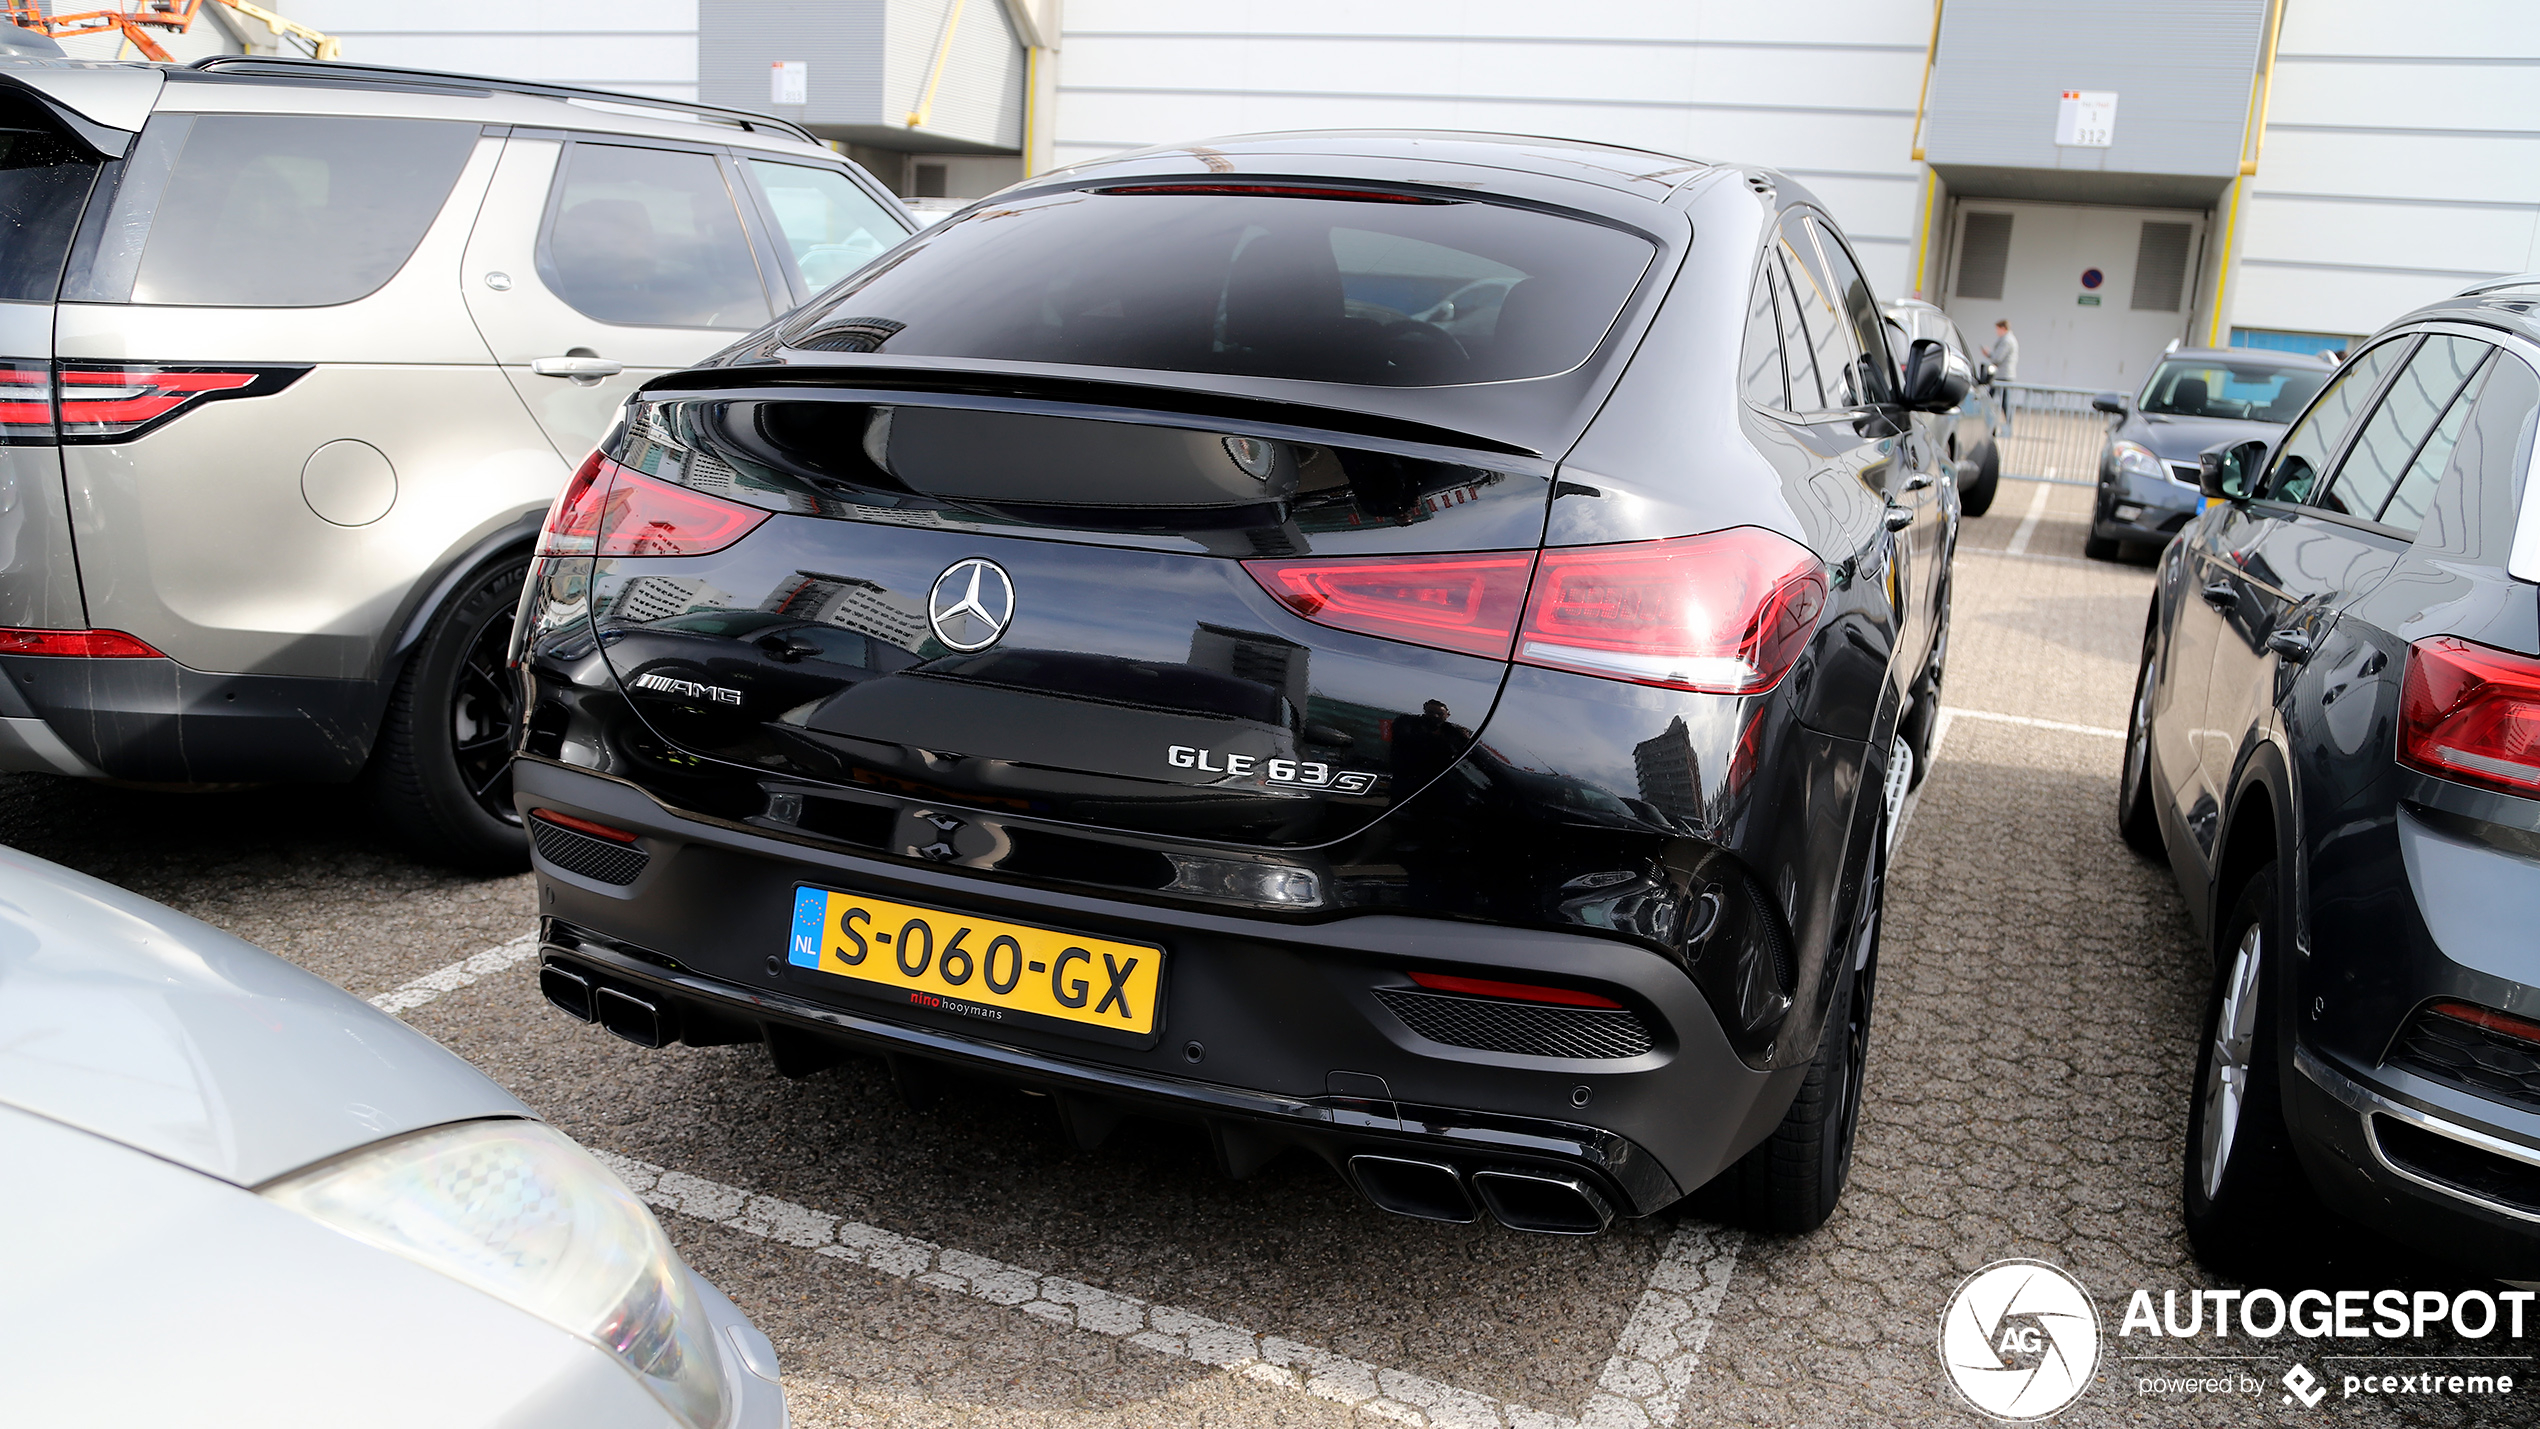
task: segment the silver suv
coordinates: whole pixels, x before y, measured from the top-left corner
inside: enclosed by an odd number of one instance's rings
[[[507,774],[518,700],[503,662],[512,613],[542,514],[636,384],[721,349],[897,244],[915,225],[883,188],[797,127],[751,114],[561,87],[354,65],[225,56],[184,68],[0,58],[0,768],[165,784],[360,780],[398,832],[433,855],[472,866],[521,866],[527,856]]]

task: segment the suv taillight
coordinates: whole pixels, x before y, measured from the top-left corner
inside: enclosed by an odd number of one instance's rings
[[[105,365],[64,362],[58,365],[58,380],[51,394],[59,403],[60,436],[68,442],[122,441],[163,424],[191,406],[210,400],[267,395],[283,390],[309,370],[305,367],[188,367],[119,364]]]
[[[723,500],[651,478],[593,452],[574,473],[551,508],[536,551],[539,556],[689,556],[707,554],[728,547],[766,519],[771,512]]]
[[[2410,647],[2400,704],[2398,756],[2400,763],[2449,779],[2527,797],[2540,797],[2540,660],[2447,637],[2422,639]]]
[[[1501,659],[1544,667],[1697,692],[1743,694],[1773,688],[1799,654],[1824,607],[1827,587],[1822,563],[1798,543],[1759,528],[1741,527],[1691,537],[1520,553],[1246,561],[1245,568],[1280,603],[1307,620],[1345,630]]]
[[[0,363],[0,444],[17,437],[49,442],[52,436],[50,367],[40,364]]]

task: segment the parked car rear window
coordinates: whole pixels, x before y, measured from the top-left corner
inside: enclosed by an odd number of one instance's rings
[[[334,116],[200,115],[181,125],[151,124],[148,141],[172,146],[175,157],[152,209],[121,202],[108,242],[146,225],[147,236],[128,290],[130,301],[147,304],[277,307],[327,306],[355,300],[377,290],[404,264],[436,217],[478,139],[478,126],[434,121]],[[135,176],[154,167],[146,155],[134,155]]]
[[[63,138],[41,129],[0,128],[0,301],[51,302],[55,297],[65,253],[80,215],[96,162]]]
[[[708,153],[577,142],[567,149],[539,255],[540,273],[551,290],[588,317],[616,325],[748,330],[774,316],[720,161]]]
[[[772,216],[807,293],[820,292],[848,276],[906,236],[906,230],[889,216],[881,204],[835,170],[781,162],[754,159],[747,161],[772,210]]]
[[[1204,372],[1388,386],[1447,385],[1550,375],[1578,365],[1596,348],[1656,252],[1648,239],[1592,223],[1475,201],[1405,202],[1258,194],[1074,191],[985,207],[929,231],[893,263],[868,272],[789,327],[786,340],[799,348]]]
[[[2144,388],[2138,404],[2143,413],[2290,423],[2331,375],[2323,370],[2173,359],[2159,364]]]

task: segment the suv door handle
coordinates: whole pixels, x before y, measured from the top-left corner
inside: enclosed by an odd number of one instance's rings
[[[1927,489],[1933,485],[1934,478],[1927,473],[1917,473],[1911,474],[1902,486],[1905,492],[1913,492]]]
[[[572,378],[601,378],[620,374],[624,369],[624,364],[604,358],[581,356],[538,357],[530,363],[532,371],[541,376]]]
[[[2291,663],[2301,663],[2309,657],[2315,647],[2312,637],[2300,630],[2287,627],[2271,631],[2265,640],[2266,648]]]
[[[2200,594],[2206,603],[2219,610],[2233,609],[2237,604],[2237,594],[2229,581],[2217,581],[2202,588]]]
[[[1884,528],[1891,532],[1903,531],[1913,524],[1916,514],[1909,508],[1891,505],[1884,510]]]

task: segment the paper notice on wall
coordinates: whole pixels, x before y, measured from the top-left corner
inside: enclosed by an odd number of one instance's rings
[[[808,64],[800,61],[776,61],[771,66],[771,104],[779,106],[801,106],[807,104],[807,86]]]
[[[2086,147],[2108,147],[2112,144],[2114,115],[2118,97],[2117,93],[2102,91],[2063,91],[2059,107],[2055,143],[2059,146]]]

